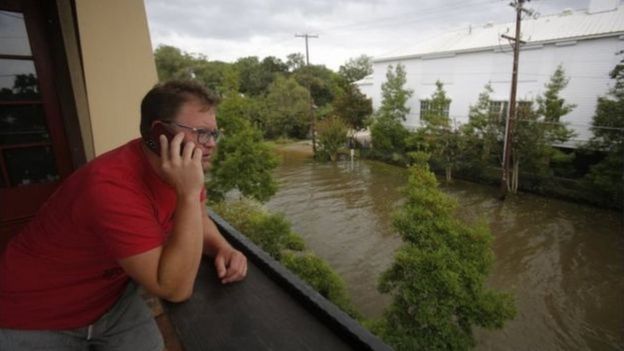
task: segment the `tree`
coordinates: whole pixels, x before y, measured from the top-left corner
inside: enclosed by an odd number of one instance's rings
[[[193,58],[188,54],[173,46],[161,45],[154,51],[155,60],[158,76],[160,81],[164,81],[172,79],[190,78],[190,72],[193,62]]]
[[[535,99],[538,105],[536,113],[541,116],[546,139],[551,145],[562,144],[566,142],[575,135],[574,131],[561,121],[561,118],[571,112],[577,105],[566,103],[564,98],[560,97],[561,92],[567,85],[570,79],[565,76],[563,66],[559,65],[546,85],[546,91]],[[572,158],[554,148],[552,151],[552,157],[548,157],[545,161],[549,167],[552,159],[558,162],[569,162]]]
[[[382,85],[382,99],[381,106],[375,114],[373,123],[371,127],[371,136],[375,152],[384,157],[389,154],[400,155],[404,153],[405,149],[405,140],[409,133],[402,124],[411,110],[406,104],[413,91],[404,87],[406,80],[406,73],[402,64],[397,64],[396,69],[391,65],[388,66],[386,74],[386,80]]]
[[[238,72],[233,69],[231,64],[218,61],[208,61],[202,58],[194,58],[190,71],[194,75],[195,79],[201,82],[210,89],[218,93],[222,94],[231,89],[232,86],[238,86]]]
[[[255,56],[240,58],[234,63],[235,68],[239,71],[240,83],[240,92],[249,96],[260,96],[265,94],[268,88],[275,79],[277,75],[287,72],[288,66],[277,58],[270,56],[265,58],[261,61]]]
[[[464,350],[472,348],[475,344],[473,333],[474,326],[492,329],[502,327],[505,321],[514,317],[515,309],[512,296],[485,288],[485,282],[494,258],[491,248],[492,236],[485,223],[469,225],[458,220],[455,214],[456,202],[440,191],[435,176],[428,170],[426,153],[413,153],[415,164],[409,168],[409,178],[406,190],[406,202],[396,214],[393,223],[405,243],[397,252],[392,266],[382,274],[379,285],[379,291],[393,295],[393,301],[384,314],[383,320],[373,327],[376,333],[397,350]]]
[[[336,73],[335,73],[323,65],[306,65],[295,71],[292,76],[302,86],[308,89],[316,106],[321,107],[331,103],[333,101],[339,87],[337,84]]]
[[[480,93],[476,104],[469,107],[469,122],[461,127],[462,139],[461,147],[462,151],[462,157],[465,161],[468,169],[480,172],[488,166],[492,164],[495,159],[500,159],[502,152],[499,140],[501,140],[504,126],[502,118],[496,114],[491,112],[491,95],[493,92],[490,82],[484,86],[484,90]]]
[[[317,127],[319,144],[318,152],[318,156],[323,159],[329,159],[336,162],[339,149],[344,146],[347,140],[347,127],[344,122],[333,116],[330,117],[325,119],[318,123]]]
[[[591,167],[590,171],[586,177],[587,181],[613,202],[622,206],[624,201],[624,58],[610,71],[610,78],[616,81],[606,96],[599,97],[595,113],[592,120],[592,129],[593,135],[588,144],[589,148],[603,152],[605,156],[603,160]],[[623,50],[617,54],[624,54]]]
[[[378,113],[379,116],[384,116],[397,121],[402,122],[406,121],[406,117],[410,112],[411,109],[407,106],[407,102],[413,93],[413,90],[404,88],[406,81],[406,74],[404,66],[399,63],[394,71],[392,65],[388,66],[386,74],[386,80],[382,85],[382,101]]]
[[[555,71],[546,85],[546,91],[536,99],[537,103],[537,109],[533,108],[533,102],[518,103],[516,121],[514,127],[512,147],[512,177],[509,190],[513,193],[517,192],[519,184],[520,168],[521,164],[523,169],[542,176],[552,176],[551,161],[562,163],[571,161],[571,157],[559,150],[554,145],[566,142],[575,133],[559,120],[562,116],[568,113],[575,107],[571,104],[566,104],[564,99],[559,97],[560,92],[565,88],[568,82],[560,65]]]
[[[341,94],[338,95],[333,104],[333,111],[338,116],[354,130],[358,131],[365,128],[367,118],[369,118],[373,111],[372,104],[372,100],[361,93],[355,85],[351,84],[345,86]]]
[[[293,72],[298,70],[305,66],[305,57],[300,53],[292,53],[288,55],[287,54],[287,59],[286,63],[289,72]]]
[[[373,73],[372,62],[372,58],[366,55],[362,55],[355,58],[350,58],[345,64],[340,66],[338,73],[345,82],[349,84],[362,79],[367,76]]]
[[[517,112],[511,147],[512,171],[512,175],[508,190],[516,194],[519,186],[520,165],[526,170],[542,176],[547,174],[548,168],[545,161],[553,148],[546,138],[546,134],[538,114],[533,107],[533,102],[526,102],[517,106]]]
[[[238,190],[242,195],[262,202],[267,200],[277,191],[277,185],[272,177],[272,171],[278,164],[278,160],[272,149],[263,141],[261,132],[252,126],[250,122],[244,117],[249,108],[245,98],[237,94],[231,94],[225,98],[220,107],[217,115],[218,123],[224,131],[224,136],[219,142],[216,155],[213,164],[213,168],[210,173],[211,177],[207,185],[209,198],[216,201],[223,199],[226,193],[232,190]]]
[[[459,133],[457,129],[452,126],[448,114],[448,110],[451,100],[447,96],[442,82],[436,80],[436,89],[429,100],[427,100],[428,107],[421,116],[421,119],[424,123],[425,132],[429,146],[429,150],[432,154],[435,161],[444,167],[446,179],[449,183],[452,179],[452,171],[455,166],[459,152]]]
[[[309,92],[292,78],[285,78],[279,75],[276,80],[270,85],[265,101],[267,110],[267,116],[266,135],[270,138],[284,137],[305,138],[309,131],[310,125],[310,112],[311,104]]]

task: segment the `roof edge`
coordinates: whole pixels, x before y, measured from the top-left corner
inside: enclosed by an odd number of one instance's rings
[[[379,63],[404,60],[413,59],[428,59],[454,57],[459,54],[490,51],[492,50],[503,51],[505,50],[499,50],[500,45],[490,46],[448,51],[441,51],[406,55],[383,57],[371,60],[374,63]],[[617,31],[586,36],[566,37],[550,40],[528,42],[520,49],[523,50],[534,49],[538,46],[542,46],[552,44],[556,44],[562,42],[580,41],[597,39],[611,37],[619,37],[620,41],[624,35],[624,31]]]

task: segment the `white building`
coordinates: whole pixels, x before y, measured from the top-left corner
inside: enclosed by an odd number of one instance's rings
[[[574,12],[569,9],[561,13],[522,21],[521,38],[527,43],[521,46],[519,66],[517,100],[533,100],[544,91],[544,87],[560,63],[570,81],[561,94],[566,102],[576,104],[576,108],[561,119],[575,129],[578,135],[570,142],[579,143],[588,140],[592,134],[589,129],[598,97],[605,95],[612,85],[609,73],[624,56],[615,54],[624,49],[624,6],[620,6],[620,0],[592,0],[588,10]],[[374,73],[356,83],[364,94],[372,98],[374,109],[379,108],[381,101],[381,85],[385,82],[387,66],[402,63],[405,67],[407,78],[406,86],[414,92],[408,103],[412,110],[405,123],[408,128],[417,128],[420,124],[421,108],[426,108],[422,101],[430,98],[436,87],[434,82],[441,81],[447,94],[452,100],[448,116],[459,124],[468,122],[469,106],[475,104],[485,85],[490,82],[493,89],[492,100],[507,105],[510,93],[513,52],[511,45],[501,35],[515,36],[515,23],[489,24],[448,33],[430,40],[391,57],[376,57],[373,61]]]

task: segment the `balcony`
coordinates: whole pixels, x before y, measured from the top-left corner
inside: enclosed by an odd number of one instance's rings
[[[170,351],[181,349],[188,351],[211,350],[365,350],[392,350],[391,348],[281,265],[212,211],[211,216],[226,239],[248,257],[248,275],[244,281],[227,285],[220,284],[211,261],[206,258],[201,264],[191,300],[178,304],[164,303],[165,316],[168,321],[159,321]],[[166,334],[169,327],[173,330],[173,335]]]

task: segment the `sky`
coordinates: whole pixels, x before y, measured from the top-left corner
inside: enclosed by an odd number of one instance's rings
[[[391,55],[445,32],[492,23],[506,23],[515,21],[515,12],[507,0],[273,0],[145,0],[145,4],[152,43],[154,49],[160,45],[172,45],[186,52],[205,55],[208,59],[232,62],[241,57],[257,56],[261,59],[267,56],[275,56],[285,61],[288,54],[306,52],[304,38],[294,36],[306,34],[318,36],[309,40],[309,59],[311,64],[322,64],[335,71],[349,59],[365,54],[372,57]],[[559,13],[566,9],[578,10],[588,8],[590,0],[534,0],[525,3],[525,8],[532,10],[537,17]]]

